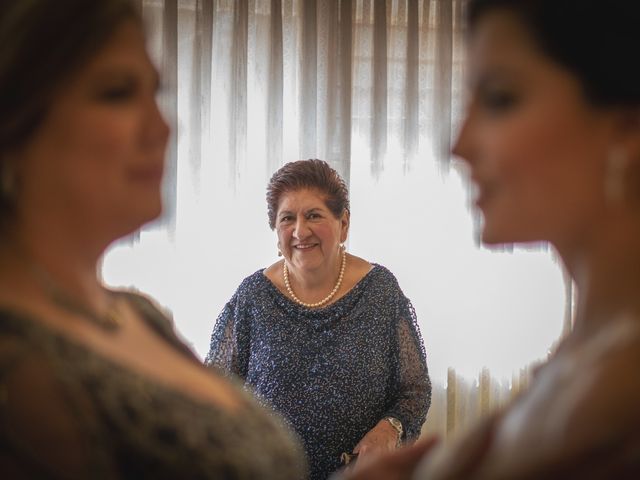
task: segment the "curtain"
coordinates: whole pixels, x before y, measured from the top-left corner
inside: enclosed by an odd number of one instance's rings
[[[103,276],[108,283],[145,291],[173,316],[178,331],[200,356],[205,356],[214,319],[244,277],[276,261],[276,238],[267,225],[265,188],[270,175],[282,164],[296,159],[319,158],[327,160],[349,182],[352,218],[348,249],[356,255],[389,267],[416,308],[434,386],[433,405],[424,430],[448,434],[510,399],[526,385],[530,363],[544,360],[563,331],[571,327],[571,288],[557,262],[545,246],[499,250],[483,249],[477,240],[479,220],[469,206],[468,186],[449,151],[465,107],[463,0],[143,0],[141,4],[149,38],[149,47],[164,80],[160,103],[175,132],[168,152],[165,191],[166,212],[162,219],[112,247],[104,258]]]

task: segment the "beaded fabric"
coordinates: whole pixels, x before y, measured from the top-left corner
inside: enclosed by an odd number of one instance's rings
[[[120,365],[22,314],[0,309],[0,469],[2,478],[127,479],[305,479],[304,455],[275,413],[266,411],[236,385],[242,401],[238,411],[231,413],[210,403],[202,402]],[[139,295],[120,293],[160,336],[195,362],[200,362],[177,338],[169,321],[148,301]]]
[[[312,480],[325,479],[340,466],[341,453],[350,452],[367,432],[388,415],[397,418],[403,423],[406,434],[405,440],[413,440],[418,436],[430,404],[431,386],[428,375],[424,348],[410,301],[405,297],[392,273],[381,265],[375,265],[346,295],[324,308],[307,308],[296,303],[280,292],[261,270],[246,278],[222,311],[213,329],[210,350],[205,363],[216,366],[241,377],[263,402],[282,414],[302,439],[308,457]]]

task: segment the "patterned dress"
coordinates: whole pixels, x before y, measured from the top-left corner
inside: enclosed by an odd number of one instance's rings
[[[430,404],[431,386],[428,375],[424,348],[410,301],[405,297],[392,273],[386,267],[375,265],[346,295],[327,307],[312,309],[301,306],[282,294],[261,270],[246,278],[220,314],[213,330],[210,350],[205,362],[222,368],[242,378],[247,386],[265,403],[284,415],[303,442],[309,461],[312,479],[325,479],[340,466],[341,452],[351,452],[364,435],[382,419],[388,416],[396,417],[403,423],[407,441],[417,438]]]
[[[298,479],[305,478],[304,454],[275,413],[266,411],[237,385],[241,403],[237,411],[229,412],[210,403],[201,402],[120,365],[22,314],[0,309],[0,470],[2,478],[66,479]],[[176,337],[169,321],[149,302],[141,296],[121,293],[159,335],[199,366],[199,361]]]

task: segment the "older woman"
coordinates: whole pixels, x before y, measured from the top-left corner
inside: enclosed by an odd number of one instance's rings
[[[169,321],[152,303],[137,294],[109,290],[100,282],[97,267],[103,250],[112,242],[158,216],[161,210],[161,179],[169,129],[155,103],[159,77],[147,54],[140,16],[128,0],[2,0],[0,6],[0,476],[4,479],[39,478],[91,479],[142,478],[210,479],[303,478],[302,452],[275,420],[240,389],[205,367],[177,338]]]
[[[478,188],[476,203],[484,218],[482,237],[486,244],[548,240],[557,250],[580,291],[573,330],[547,364],[538,371],[530,388],[509,409],[493,416],[459,442],[428,455],[417,471],[413,471],[424,445],[382,458],[349,478],[376,479],[640,479],[640,268],[640,67],[637,54],[640,43],[640,2],[625,0],[562,0],[471,0],[470,5],[470,104],[454,153],[463,157]]]
[[[272,176],[267,189],[269,226],[277,232],[278,250],[284,259],[247,277],[224,308],[214,327],[207,363],[217,365],[239,376],[267,403],[283,414],[303,440],[309,458],[312,479],[323,479],[340,466],[341,453],[353,451],[363,457],[377,451],[395,449],[401,442],[417,438],[430,403],[430,387],[423,345],[412,306],[400,289],[394,276],[384,267],[347,253],[343,244],[347,238],[350,217],[347,187],[336,172],[322,160],[305,160],[286,164]]]

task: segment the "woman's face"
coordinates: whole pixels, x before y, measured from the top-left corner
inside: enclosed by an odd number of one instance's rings
[[[295,268],[302,273],[335,264],[339,255],[339,245],[346,240],[349,220],[348,213],[344,212],[341,218],[337,219],[325,204],[325,195],[314,189],[302,189],[283,194],[280,200],[276,216],[276,227],[279,248],[288,264]]]
[[[612,140],[612,115],[591,106],[585,101],[579,82],[573,75],[540,52],[516,17],[506,12],[496,11],[483,16],[472,35],[469,56],[471,97],[466,119],[453,152],[464,158],[469,167],[472,179],[478,188],[476,203],[484,215],[483,240],[488,243],[521,242],[547,240],[557,244],[576,242],[594,226],[593,220],[601,213],[604,205],[603,186],[604,162]]]
[[[18,153],[16,162],[20,184],[18,215],[45,215],[63,228],[88,230],[115,238],[130,232],[158,216],[161,211],[161,185],[169,128],[158,110],[155,98],[158,86],[158,76],[146,52],[144,36],[139,26],[132,21],[123,23],[99,52],[84,66],[75,73],[56,95],[42,125],[28,144]]]

